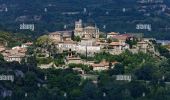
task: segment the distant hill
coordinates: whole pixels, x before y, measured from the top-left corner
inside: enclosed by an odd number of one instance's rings
[[[23,32],[19,28],[19,24],[24,23],[35,24],[35,32],[31,32],[36,36],[49,32],[60,30],[69,30],[74,28],[74,22],[80,18],[87,24],[95,24],[99,27],[101,31],[107,32],[114,31],[122,33],[126,32],[145,33],[146,36],[154,37],[160,39],[170,39],[170,10],[169,8],[170,2],[166,0],[162,0],[163,2],[154,3],[156,2],[141,3],[142,0],[16,0],[0,0],[0,28],[1,28],[16,32]],[[137,30],[136,27],[137,24],[150,24],[152,29],[151,31],[145,30]],[[67,29],[63,29],[65,25],[67,25]],[[107,26],[104,28],[102,27]]]

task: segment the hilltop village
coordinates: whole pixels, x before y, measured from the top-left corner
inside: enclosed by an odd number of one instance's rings
[[[76,100],[127,100],[128,97],[131,100],[146,100],[168,100],[169,95],[170,75],[170,41],[165,41],[157,40],[153,38],[147,38],[140,33],[126,33],[112,32],[104,33],[95,25],[88,26],[84,24],[82,20],[76,21],[74,30],[67,30],[63,31],[49,32],[33,40],[29,40],[26,36],[26,40],[14,37],[6,32],[1,32],[0,37],[0,74],[1,72],[0,81],[0,97],[11,100]],[[142,99],[144,98],[154,98],[152,99]]]
[[[109,66],[110,62],[113,66],[118,63],[117,61],[109,62],[103,59],[101,62],[96,62],[92,59],[88,61],[88,58],[91,58],[96,54],[104,52],[107,53],[114,55],[118,55],[126,51],[127,50],[133,53],[140,53],[138,52],[149,53],[153,55],[153,56],[160,57],[160,56],[159,52],[155,50],[153,42],[156,39],[150,38],[143,38],[143,35],[139,33],[129,33],[123,34],[115,32],[111,32],[106,34],[102,33],[97,26],[84,26],[82,20],[80,20],[75,22],[75,28],[74,30],[66,31],[59,31],[53,32],[43,36],[39,37],[35,43],[35,48],[32,55],[35,55],[38,63],[38,67],[43,68],[41,69],[54,67],[57,68],[67,68],[69,64],[83,64],[89,66],[91,66],[94,71],[98,71],[107,70],[109,69]],[[9,48],[7,49],[3,46],[0,47],[0,51],[6,61],[11,62],[16,61],[20,63],[23,61],[27,62],[27,56],[31,56],[26,53],[27,52],[27,48],[33,45],[33,42],[28,42],[21,45],[22,46],[17,46],[10,49]],[[62,57],[59,62],[55,62],[53,59],[56,52],[58,55],[62,55]]]

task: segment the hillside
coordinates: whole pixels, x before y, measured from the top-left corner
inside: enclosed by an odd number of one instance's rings
[[[130,32],[145,33],[146,36],[154,37],[158,39],[170,39],[170,34],[168,34],[170,31],[170,12],[169,8],[170,2],[168,1],[160,0],[163,2],[153,2],[141,3],[142,0],[31,0],[27,1],[23,0],[18,1],[14,0],[0,0],[0,23],[1,29],[5,29],[17,32],[24,32],[19,29],[19,25],[23,23],[34,24],[35,26],[35,31],[33,32],[35,36],[54,31],[59,30],[65,30],[63,25],[67,25],[67,30],[73,29],[75,21],[81,18],[86,24],[96,24],[102,31],[107,32],[114,31],[123,33],[126,32]],[[136,30],[136,24],[147,24],[151,25],[151,31],[145,30]],[[102,27],[107,26],[104,28]]]

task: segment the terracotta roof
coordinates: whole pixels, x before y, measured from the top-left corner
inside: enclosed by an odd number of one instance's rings
[[[109,35],[118,35],[120,33],[112,32],[110,33],[107,34]]]
[[[132,35],[128,34],[123,34],[119,35],[116,35],[111,37],[119,40],[125,40],[130,37],[132,37]]]
[[[127,36],[117,35],[118,36],[113,36],[112,38],[120,40],[126,40],[127,38]]]
[[[118,46],[123,45],[119,42],[112,42],[108,45],[114,46]]]

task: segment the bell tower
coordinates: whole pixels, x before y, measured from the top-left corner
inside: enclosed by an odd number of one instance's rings
[[[82,22],[81,18],[80,20],[75,22],[75,31],[83,31]]]

